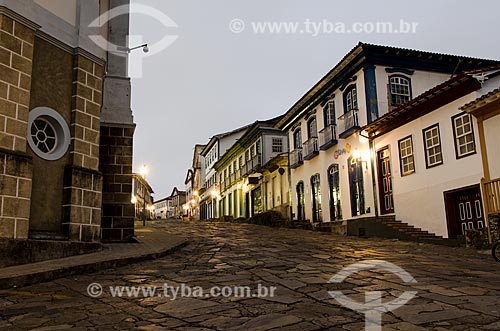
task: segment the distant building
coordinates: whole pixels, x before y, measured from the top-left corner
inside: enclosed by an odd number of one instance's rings
[[[281,117],[265,121],[257,121],[247,128],[245,132],[220,158],[213,166],[217,173],[220,190],[219,208],[220,216],[231,216],[235,218],[243,217],[248,218],[260,213],[273,210],[281,213],[284,218],[289,217],[288,151],[288,144],[285,133],[273,126]]]
[[[154,218],[154,209],[153,200],[152,194],[155,193],[145,178],[138,174],[133,174],[133,181],[132,202],[135,206],[135,218],[141,220],[150,220]]]
[[[172,203],[172,215],[170,215],[174,218],[178,218],[182,216],[187,214],[187,210],[183,207],[185,206],[186,202],[187,195],[185,191],[177,190],[179,189],[175,186],[170,196]]]
[[[220,190],[216,171],[213,167],[214,165],[226,151],[228,149],[242,136],[248,127],[247,125],[229,132],[218,134],[212,137],[201,153],[202,159],[204,163],[204,184],[200,194],[200,213],[201,219],[211,219],[219,217],[218,204],[220,197]]]
[[[190,218],[196,220],[200,220],[200,194],[203,193],[203,188],[205,180],[204,165],[204,159],[201,155],[201,153],[206,146],[204,145],[195,145],[193,154],[192,167],[188,170],[185,181],[187,198],[186,197],[187,209],[187,213]]]
[[[154,201],[154,218],[157,219],[166,219],[173,218],[173,210],[172,197],[168,197],[164,198],[157,201]]]

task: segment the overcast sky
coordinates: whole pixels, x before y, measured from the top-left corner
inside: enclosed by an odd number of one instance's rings
[[[156,193],[155,200],[169,195],[175,185],[184,190],[184,179],[191,164],[194,145],[207,143],[211,136],[262,119],[267,119],[284,113],[350,50],[360,41],[371,43],[486,58],[500,59],[500,44],[498,40],[500,3],[495,0],[470,2],[454,0],[391,1],[277,0],[131,0],[133,4],[148,5],[162,12],[177,24],[177,28],[167,28],[157,20],[142,14],[131,15],[131,35],[138,35],[151,46],[163,39],[165,35],[177,35],[178,39],[161,53],[143,59],[142,78],[132,79],[132,106],[137,126],[134,144],[134,170],[138,171],[141,164],[146,163],[150,170],[148,179]],[[418,23],[416,33],[404,34],[362,33],[328,33],[324,20],[335,24],[344,23],[349,29],[354,22],[392,22],[397,29],[401,20]],[[253,33],[252,22],[302,22],[297,33]],[[240,34],[230,31],[230,24],[235,18],[245,23],[245,28]],[[320,33],[314,36],[313,24],[322,24]],[[243,26],[238,21],[232,27],[237,30]],[[138,52],[130,65],[136,65]],[[305,31],[308,20],[311,33]]]

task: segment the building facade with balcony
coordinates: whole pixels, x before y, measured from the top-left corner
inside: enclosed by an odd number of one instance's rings
[[[487,229],[488,221],[483,203],[485,195],[481,188],[482,177],[487,187],[491,181],[489,173],[483,171],[482,160],[483,153],[480,146],[482,132],[475,117],[463,110],[463,106],[478,99],[500,86],[500,69],[486,72],[471,74],[459,74],[418,96],[371,123],[364,128],[372,141],[375,172],[374,181],[379,214],[384,215],[395,215],[397,219],[433,234],[446,238],[463,241],[468,230],[476,230]],[[490,135],[487,143],[491,150],[493,141],[499,137],[497,123],[488,119],[486,126]]]
[[[369,138],[362,128],[389,113],[430,89],[446,81],[453,74],[495,64],[495,61],[477,59],[360,43],[300,99],[292,107],[275,126],[286,132],[290,143],[289,161],[290,159],[292,219],[309,220],[314,223],[333,222],[333,228],[345,234],[347,220],[379,216],[374,176],[375,170],[372,151]]]
[[[154,192],[152,188],[144,177],[138,174],[134,173],[132,183],[132,197],[131,201],[135,207],[135,219],[140,220],[150,220],[154,218],[155,210],[153,202],[154,200],[153,196]]]
[[[187,200],[187,196],[186,191],[179,190],[177,187],[174,187],[170,196],[172,205],[172,218],[181,218],[181,217],[186,215],[187,214],[187,210],[185,206]]]
[[[266,121],[257,121],[249,127],[239,140],[215,163],[214,168],[217,172],[220,189],[219,209],[221,216],[230,216],[234,218],[248,218],[266,211],[274,210],[279,212],[288,219],[289,193],[287,163],[287,156],[288,145],[285,133],[273,126],[281,117]]]
[[[200,220],[200,194],[204,193],[204,188],[203,188],[205,180],[204,175],[205,175],[204,168],[205,164],[204,159],[201,155],[201,153],[206,146],[197,144],[194,148],[193,155],[192,166],[188,170],[185,181],[187,198],[186,199],[187,214],[191,219],[196,220]]]
[[[220,185],[217,172],[214,168],[215,164],[226,152],[244,133],[249,126],[245,126],[231,131],[213,136],[208,143],[203,149],[200,154],[201,156],[200,161],[204,162],[203,169],[204,184],[199,193],[200,209],[200,219],[205,220],[215,219],[219,217]]]

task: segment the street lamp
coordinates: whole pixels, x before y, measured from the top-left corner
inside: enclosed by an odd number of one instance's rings
[[[147,165],[148,164],[143,164],[140,169],[139,172],[142,178],[146,179],[146,177],[149,173],[149,169]]]
[[[131,51],[141,48],[143,48],[142,49],[144,53],[148,53],[149,51],[149,49],[148,44],[144,44],[134,47],[131,48],[127,47],[118,46],[117,49],[118,52],[131,53]]]

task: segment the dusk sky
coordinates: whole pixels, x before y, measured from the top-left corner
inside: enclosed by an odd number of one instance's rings
[[[194,145],[207,143],[211,136],[251,123],[258,119],[268,119],[284,113],[350,50],[360,41],[370,43],[485,58],[500,59],[500,44],[489,36],[500,30],[498,15],[500,5],[499,1],[477,1],[467,7],[467,2],[454,0],[414,1],[349,1],[316,0],[312,1],[270,0],[237,1],[232,0],[132,0],[132,4],[142,4],[154,8],[170,18],[178,27],[167,27],[157,20],[142,14],[131,14],[131,35],[139,36],[152,47],[167,35],[177,35],[178,39],[160,53],[142,59],[142,77],[132,80],[132,107],[137,125],[134,148],[134,172],[145,162],[151,170],[147,178],[155,192],[155,200],[170,195],[174,185],[183,190],[187,170],[191,165]],[[378,22],[391,22],[397,30],[401,20],[407,23],[418,23],[415,33],[328,33],[329,24],[344,24],[349,29],[355,22],[368,23],[367,28]],[[299,29],[294,33],[254,32],[254,26],[260,22],[298,22]],[[131,69],[140,62],[140,51],[135,51],[131,60]]]

